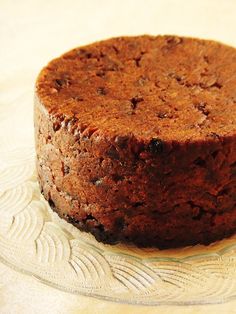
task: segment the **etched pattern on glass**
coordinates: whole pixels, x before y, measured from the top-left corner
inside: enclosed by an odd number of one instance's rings
[[[1,106],[0,112],[0,257],[3,262],[17,270],[34,276],[47,284],[69,292],[87,295],[126,303],[149,304],[187,304],[223,302],[235,297],[236,293],[236,239],[233,237],[208,247],[200,246],[176,250],[159,251],[154,249],[141,249],[119,245],[112,246],[99,243],[89,234],[81,232],[66,222],[60,219],[51,209],[40,193],[35,172],[34,158],[35,158],[33,135],[32,110],[32,104],[22,94],[9,106]]]

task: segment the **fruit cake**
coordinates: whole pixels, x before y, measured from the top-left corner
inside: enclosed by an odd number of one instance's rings
[[[43,194],[53,209],[63,218],[81,230],[92,233],[98,240],[107,243],[127,242],[143,247],[172,248],[200,243],[207,244],[233,234],[236,230],[236,49],[214,41],[174,36],[145,36],[112,38],[74,49],[53,60],[42,70],[37,79],[35,93],[35,134],[39,183]]]

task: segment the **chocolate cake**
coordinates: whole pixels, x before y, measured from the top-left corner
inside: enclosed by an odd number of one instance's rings
[[[35,96],[35,133],[37,157],[37,169],[41,190],[51,206],[60,216],[80,229],[92,233],[97,239],[107,243],[130,242],[140,246],[152,246],[160,248],[178,247],[200,243],[206,244],[233,234],[236,230],[236,49],[218,42],[172,36],[148,36],[114,38],[74,49],[49,63],[41,72],[37,80]]]

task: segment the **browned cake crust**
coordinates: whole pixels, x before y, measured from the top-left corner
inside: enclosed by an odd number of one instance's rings
[[[134,243],[141,246],[155,246],[161,248],[177,247],[199,243],[206,244],[230,235],[236,232],[236,49],[213,41],[167,36],[140,36],[116,38],[75,49],[52,61],[41,72],[36,83],[35,112],[35,132],[37,156],[37,167],[41,189],[45,197],[58,214],[82,230],[90,231],[97,239],[110,243],[121,241]]]

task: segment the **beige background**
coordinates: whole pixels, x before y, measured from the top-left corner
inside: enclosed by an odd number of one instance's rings
[[[176,34],[194,36],[219,40],[236,46],[236,0],[125,0],[95,0],[79,1],[67,0],[31,0],[0,0],[0,109],[14,101],[21,95],[25,95],[24,101],[32,102],[34,81],[39,69],[52,58],[76,46],[112,36],[151,33],[156,34]],[[71,314],[78,313],[161,313],[207,313],[236,313],[236,301],[222,305],[185,307],[141,307],[117,304],[80,296],[71,295],[43,285],[34,278],[17,273],[0,263],[0,314],[17,314],[46,313],[52,314],[65,313]]]

